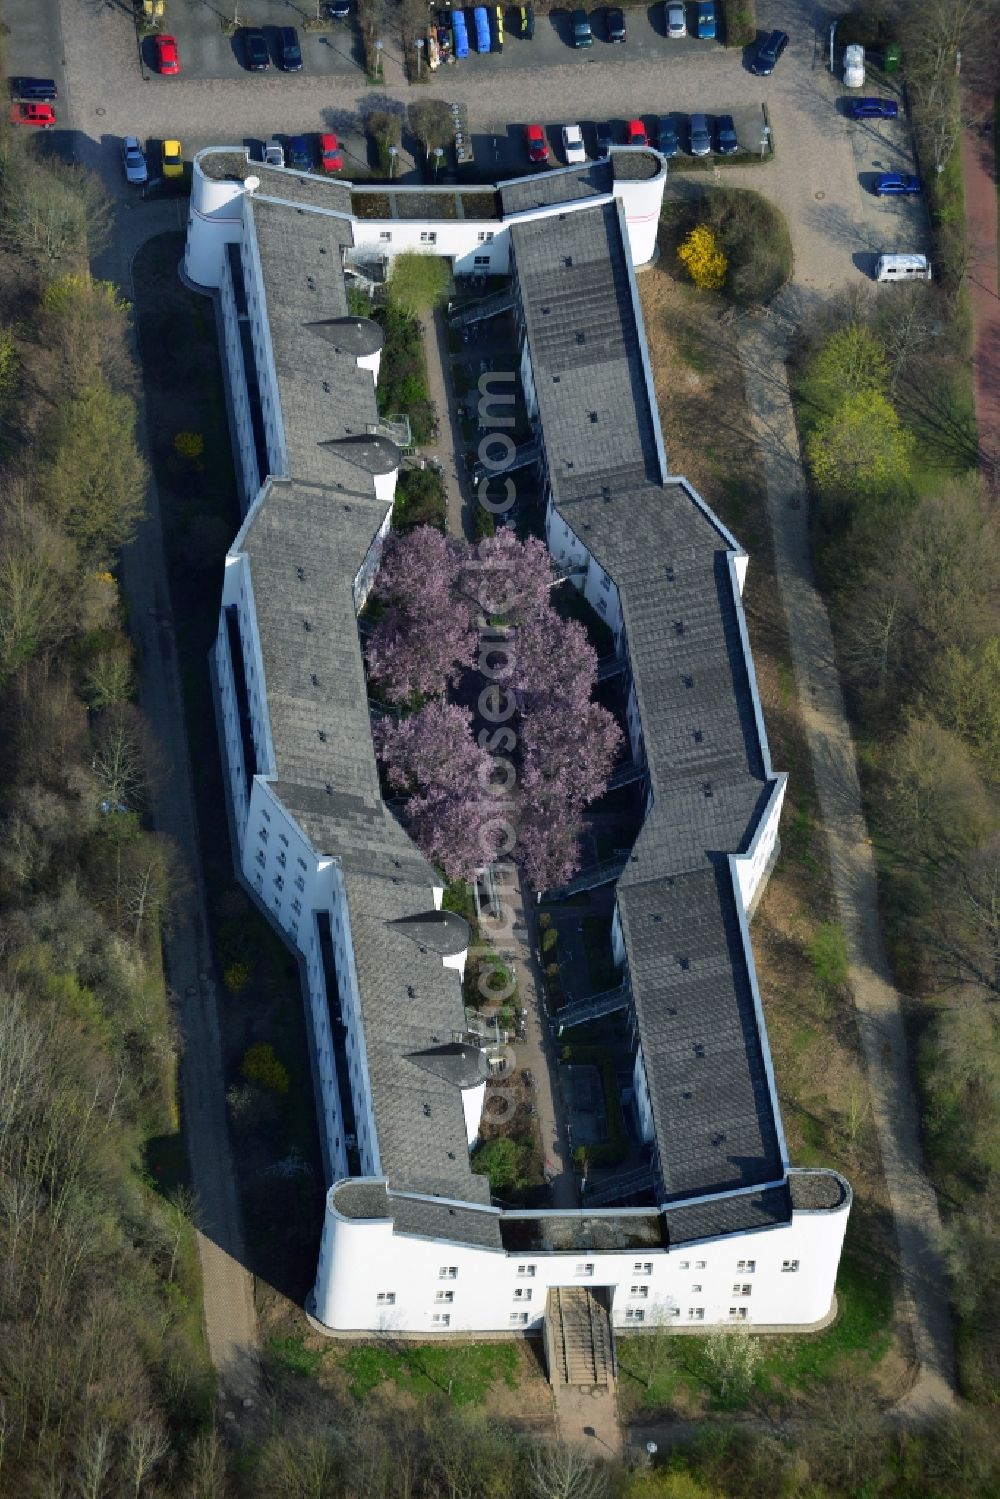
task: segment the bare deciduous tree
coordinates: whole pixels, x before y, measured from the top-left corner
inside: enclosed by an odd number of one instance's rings
[[[596,1466],[585,1452],[577,1446],[561,1443],[552,1445],[539,1445],[532,1450],[528,1465],[530,1491],[534,1499],[603,1499],[608,1491],[608,1478],[605,1470]]]

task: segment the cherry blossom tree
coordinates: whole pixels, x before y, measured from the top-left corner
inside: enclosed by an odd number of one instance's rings
[[[457,595],[456,582],[459,567],[467,548],[431,527],[417,527],[406,536],[392,535],[386,542],[374,592],[388,606],[368,642],[366,656],[369,674],[391,701],[403,702],[415,696],[439,696],[473,661],[477,639],[471,606]]]
[[[510,528],[504,527],[491,537],[485,538],[474,548],[462,569],[458,584],[460,593],[474,603],[479,612],[479,624],[497,623],[502,626],[517,625],[536,617],[549,607],[553,576],[550,558],[546,547],[538,538],[530,537],[521,543]]]
[[[385,719],[375,730],[375,743],[390,787],[406,795],[405,824],[420,848],[451,879],[472,877],[476,870],[493,862],[500,850],[505,812],[500,798],[492,791],[492,756],[478,745],[472,731],[472,711],[435,699],[399,724]]]

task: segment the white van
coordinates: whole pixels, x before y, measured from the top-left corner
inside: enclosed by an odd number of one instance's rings
[[[863,46],[856,44],[851,44],[846,47],[844,55],[844,83],[847,88],[859,88],[864,85],[865,77],[865,55]]]
[[[922,254],[910,253],[880,254],[876,266],[876,281],[883,282],[910,281],[915,280],[930,281],[932,277],[931,267],[927,257]]]

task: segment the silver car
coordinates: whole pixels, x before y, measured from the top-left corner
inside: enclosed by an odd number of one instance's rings
[[[690,151],[693,156],[702,157],[711,154],[711,136],[707,116],[701,112],[690,115],[689,131]]]
[[[687,36],[685,5],[668,3],[665,6],[665,19],[667,35],[669,39],[679,39]]]
[[[140,141],[135,137],[128,136],[123,138],[121,147],[123,168],[127,182],[131,185],[143,185],[147,183],[148,177],[147,167]]]

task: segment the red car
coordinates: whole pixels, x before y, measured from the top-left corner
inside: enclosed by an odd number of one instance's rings
[[[549,152],[542,127],[537,124],[527,124],[524,131],[526,148],[529,159],[532,163],[544,163],[548,160]]]
[[[181,67],[176,39],[171,35],[162,34],[155,37],[154,42],[154,48],[157,70],[161,75],[175,75],[180,73]]]
[[[19,124],[44,128],[53,128],[56,123],[56,116],[51,104],[35,102],[18,102],[11,106],[9,118],[12,124]]]
[[[323,171],[330,174],[340,172],[343,168],[343,156],[338,146],[337,136],[331,132],[320,135],[319,142],[320,164]]]
[[[644,147],[648,145],[647,133],[642,121],[638,119],[628,121],[626,132],[626,141],[629,146]]]

